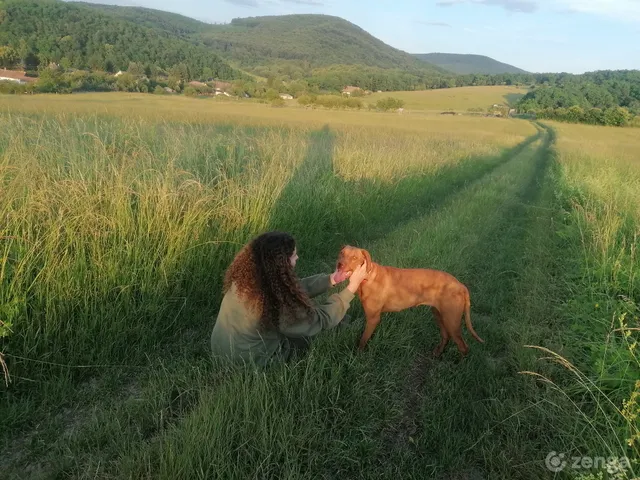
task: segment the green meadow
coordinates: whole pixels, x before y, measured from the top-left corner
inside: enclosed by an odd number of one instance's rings
[[[116,94],[0,96],[0,337],[8,381],[0,383],[0,478],[248,479],[255,478],[632,479],[640,474],[640,259],[636,248],[640,234],[640,137],[635,129],[584,126],[467,116],[443,117],[421,102],[424,112],[394,113],[329,111],[205,99]],[[300,276],[332,271],[341,244],[365,247],[379,264],[446,269],[470,288],[472,325],[486,343],[480,345],[463,329],[471,354],[462,361],[452,344],[439,361],[430,356],[440,334],[427,307],[386,314],[364,353],[355,350],[365,322],[359,300],[352,302],[350,323],[318,335],[308,355],[266,371],[216,366],[210,358],[209,338],[219,304],[224,270],[240,247],[258,233],[275,228],[291,232],[298,242]],[[489,103],[485,87],[469,108]]]

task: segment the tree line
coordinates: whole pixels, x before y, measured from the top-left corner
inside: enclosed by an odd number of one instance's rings
[[[570,122],[617,126],[623,126],[630,123],[635,115],[640,115],[640,71],[604,71],[577,75],[559,75],[544,79],[544,83],[535,85],[517,104],[518,112],[534,114],[538,117]]]
[[[58,64],[66,69],[79,69],[112,73],[127,69],[130,62],[140,63],[150,70],[167,71],[178,65],[183,65],[190,78],[215,78],[232,79],[245,77],[242,73],[234,69],[225,61],[206,47],[159,30],[142,26],[86,8],[79,8],[75,5],[62,2],[48,2],[28,0],[0,1],[0,66],[8,69],[18,65],[34,75],[39,65]]]
[[[232,67],[200,40],[209,30],[195,21],[176,25],[173,17],[134,11],[145,20],[141,25],[128,20],[129,10],[117,10],[120,14],[109,14],[104,6],[84,7],[57,1],[19,0],[0,0],[0,68],[22,68],[28,76],[39,77],[37,82],[28,85],[0,84],[0,91],[18,93],[93,91],[118,91],[158,92],[166,87],[182,93],[190,80],[207,81],[217,79],[233,82],[232,93],[238,96],[264,98],[286,92],[297,98],[303,95],[338,94],[348,85],[371,91],[403,91],[490,85],[515,85],[528,87],[531,91],[515,105],[519,112],[568,121],[602,124],[627,124],[634,115],[640,115],[640,71],[601,71],[577,75],[562,73],[519,73],[454,75],[409,61],[396,68],[354,64],[337,64],[318,66],[318,62],[338,58],[336,49],[320,49],[320,54],[328,56],[315,61],[296,59],[268,58],[268,44],[260,50],[252,50],[258,57],[251,69],[253,76]],[[386,50],[382,64],[390,62],[396,52]],[[313,33],[324,33],[333,20],[329,19]],[[242,28],[256,34],[255,25],[242,24]],[[364,44],[351,52],[349,60],[364,49]],[[312,23],[318,20],[302,16],[298,21]],[[269,29],[277,32],[287,30],[279,24]],[[113,74],[119,70],[127,73],[116,78]],[[347,29],[353,36],[358,32]]]

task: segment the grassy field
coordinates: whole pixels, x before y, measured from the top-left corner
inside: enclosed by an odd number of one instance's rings
[[[526,89],[508,86],[486,86],[422,91],[410,91],[375,93],[362,98],[364,104],[375,103],[380,99],[391,96],[405,101],[405,115],[385,114],[400,117],[391,124],[384,115],[364,115],[360,112],[336,111],[321,109],[310,111],[299,105],[296,100],[285,101],[288,108],[274,108],[269,105],[243,100],[223,98],[194,98],[157,96],[151,97],[145,94],[100,94],[89,93],[75,94],[71,103],[67,95],[5,96],[0,104],[3,109],[23,112],[80,113],[91,113],[114,114],[140,117],[177,120],[190,122],[205,121],[237,121],[254,124],[258,121],[268,125],[282,122],[289,124],[293,121],[322,125],[328,122],[338,122],[344,124],[379,126],[424,131],[426,125],[422,121],[422,116],[407,115],[413,113],[438,114],[445,111],[465,112],[470,109],[489,109],[495,104],[513,104],[526,93]],[[443,118],[443,133],[451,130],[450,119]],[[454,124],[459,124],[458,119],[453,119]],[[290,111],[292,107],[296,108],[295,112]]]
[[[638,459],[640,398],[638,350],[640,289],[636,243],[639,230],[640,139],[631,130],[530,123],[522,120],[317,111],[151,96],[90,94],[73,96],[1,97],[0,106],[0,320],[11,323],[12,335],[0,341],[13,381],[0,390],[0,470],[2,478],[497,478],[631,478],[640,471],[638,463],[625,467],[620,476],[586,476],[604,468],[572,468],[571,456]],[[222,274],[237,250],[254,235],[268,229],[285,229],[298,238],[300,275],[331,271],[341,244],[365,246],[379,263],[446,269],[471,289],[473,325],[486,344],[469,341],[471,353],[462,363],[453,347],[438,362],[429,356],[440,336],[427,308],[386,315],[364,353],[354,351],[364,323],[360,303],[353,301],[353,323],[319,335],[308,356],[265,372],[215,367],[209,358],[209,337],[219,303]],[[555,451],[570,461],[561,473],[553,473],[544,462]]]
[[[513,105],[529,91],[525,88],[512,86],[484,86],[480,87],[462,87],[451,89],[442,89],[419,91],[391,92],[375,93],[370,96],[365,97],[365,101],[374,103],[379,99],[391,96],[404,100],[406,109],[412,110],[435,111],[451,111],[464,112],[470,109],[490,109],[494,104]]]

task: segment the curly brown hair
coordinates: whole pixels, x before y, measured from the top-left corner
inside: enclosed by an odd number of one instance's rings
[[[224,282],[224,294],[228,291],[232,284],[235,284],[239,294],[260,316],[260,323],[263,328],[277,328],[282,314],[287,313],[294,318],[303,313],[308,314],[312,307],[311,300],[301,287],[290,261],[296,246],[294,238],[287,233],[276,231],[265,233],[255,238],[238,253],[226,272]]]

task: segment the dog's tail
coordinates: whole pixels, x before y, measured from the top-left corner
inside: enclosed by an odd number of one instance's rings
[[[484,343],[484,340],[480,338],[473,328],[471,323],[470,308],[470,295],[468,289],[465,288],[465,318],[466,326],[469,331],[476,340],[481,343]]]

